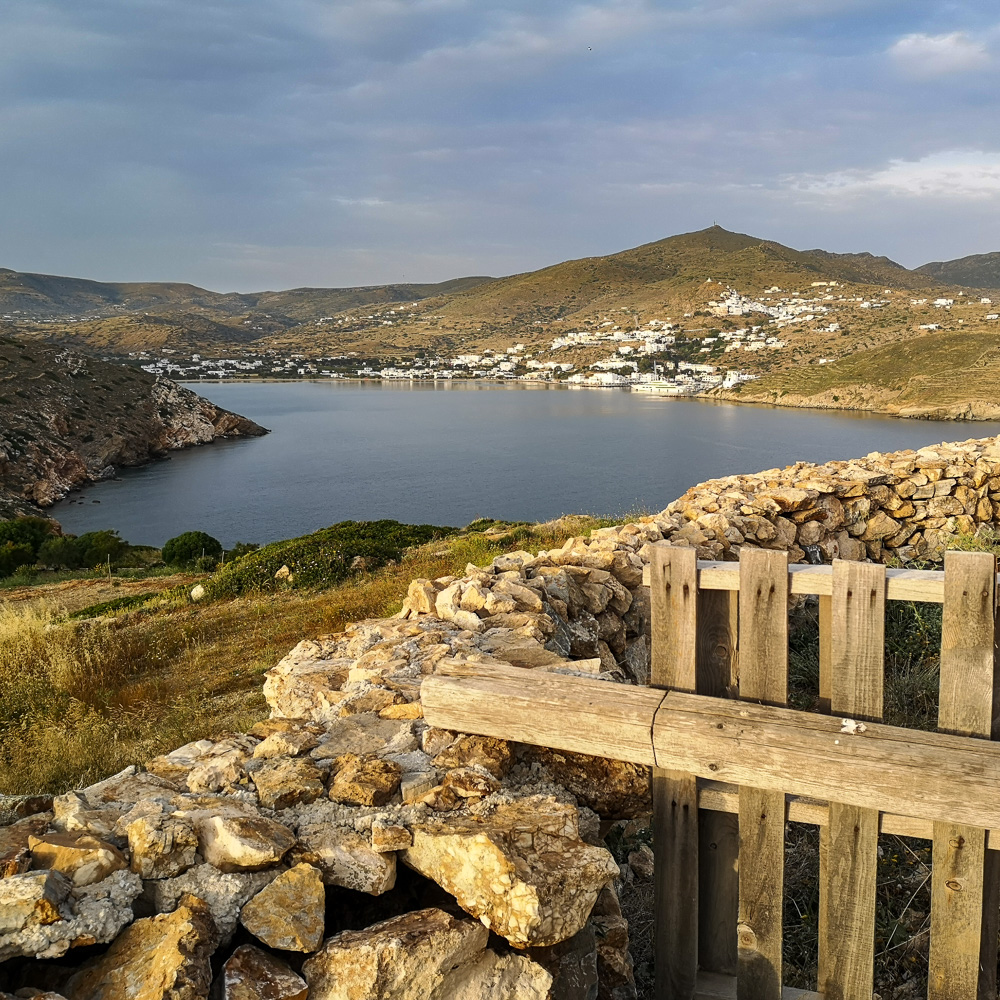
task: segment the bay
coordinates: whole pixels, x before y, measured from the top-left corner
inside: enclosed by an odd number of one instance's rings
[[[693,399],[661,398],[616,389],[598,390],[551,385],[476,383],[233,382],[191,385],[200,394],[271,429],[265,438],[220,442],[171,454],[169,460],[119,472],[119,479],[95,484],[57,504],[50,511],[70,533],[113,528],[132,543],[157,545],[186,530],[205,530],[229,547],[237,541],[265,542],[299,535],[343,520],[392,518],[407,522],[463,525],[478,517],[538,521],[569,513],[623,515],[641,509],[657,512],[695,483],[723,475],[754,472],[799,461],[818,462],[1000,433],[1000,424],[911,421],[872,415],[734,405]]]

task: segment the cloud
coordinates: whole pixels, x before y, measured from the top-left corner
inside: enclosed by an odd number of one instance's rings
[[[921,33],[908,34],[899,39],[888,49],[888,53],[900,70],[907,75],[919,79],[927,79],[967,72],[984,68],[992,62],[991,55],[983,41],[974,38],[962,30],[947,34],[933,35]]]
[[[887,166],[873,170],[848,170],[819,175],[801,175],[786,179],[789,187],[800,192],[832,199],[842,199],[872,194],[921,199],[977,200],[997,198],[1000,194],[1000,152],[975,150],[951,150],[928,155],[918,160],[891,160]]]

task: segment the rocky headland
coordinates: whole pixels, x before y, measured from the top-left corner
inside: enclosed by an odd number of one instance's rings
[[[248,419],[220,408],[168,379],[156,377],[134,368],[109,363],[39,344],[4,338],[0,340],[0,518],[39,512],[37,508],[49,506],[73,489],[114,475],[116,467],[141,465],[170,451],[229,437],[261,436],[268,431]]]
[[[631,886],[652,878],[651,853],[643,847],[618,863],[607,848],[609,831],[649,828],[649,773],[643,767],[438,729],[424,721],[421,681],[454,661],[585,676],[611,683],[646,684],[649,676],[649,595],[642,578],[654,543],[694,547],[701,558],[734,560],[743,544],[787,550],[794,561],[934,559],[955,537],[1000,519],[1000,443],[989,438],[820,465],[801,464],[699,484],[657,515],[572,538],[557,550],[505,554],[458,577],[414,580],[398,616],[353,624],[344,633],[303,640],[267,674],[264,690],[271,715],[248,732],[194,742],[88,787],[57,796],[7,800],[7,825],[0,828],[0,995],[76,1000],[195,1000],[199,998],[282,1000],[626,1000],[635,996],[628,926],[618,899]]]

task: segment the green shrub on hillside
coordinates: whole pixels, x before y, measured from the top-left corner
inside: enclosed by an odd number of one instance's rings
[[[457,529],[428,525],[408,525],[390,519],[370,522],[345,521],[305,536],[269,544],[224,566],[204,585],[210,598],[231,597],[274,589],[279,584],[274,575],[284,566],[288,567],[293,585],[299,587],[327,586],[341,581],[359,569],[377,569],[392,560],[398,560],[406,549],[453,533]]]
[[[9,576],[22,567],[32,565],[36,559],[30,545],[7,541],[0,544],[0,576]]]
[[[167,541],[162,548],[162,557],[164,562],[171,566],[185,567],[194,565],[196,561],[203,559],[212,560],[212,566],[223,554],[222,544],[215,538],[202,531],[188,531]]]
[[[49,567],[70,569],[91,568],[110,565],[113,569],[124,564],[142,564],[143,560],[132,552],[132,547],[113,530],[88,532],[79,536],[67,535],[47,538],[41,545],[37,554],[39,561]]]
[[[31,548],[33,557],[38,553],[39,549],[47,539],[52,538],[55,527],[55,523],[42,517],[27,516],[8,521],[0,521],[0,544],[9,542],[18,545],[26,545]]]

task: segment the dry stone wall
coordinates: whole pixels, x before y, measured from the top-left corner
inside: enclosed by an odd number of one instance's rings
[[[413,581],[398,617],[357,623],[341,634],[303,641],[267,674],[264,690],[272,715],[248,733],[192,743],[85,789],[10,804],[14,813],[0,829],[0,995],[88,1000],[197,1000],[212,990],[219,1000],[347,1000],[476,1000],[487,997],[550,1000],[629,1000],[635,996],[628,936],[617,893],[631,880],[652,878],[651,856],[637,850],[621,868],[600,841],[602,823],[644,816],[649,810],[649,774],[641,767],[435,729],[423,722],[419,684],[446,658],[645,684],[649,673],[649,600],[641,581],[652,543],[695,546],[702,558],[734,559],[743,543],[789,549],[794,560],[932,558],[956,535],[994,522],[1000,509],[1000,448],[992,439],[719,479],[693,488],[659,514],[571,539],[556,551],[506,554],[457,578]]]

